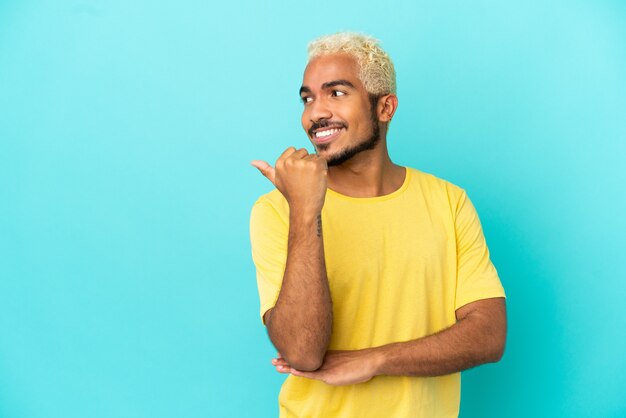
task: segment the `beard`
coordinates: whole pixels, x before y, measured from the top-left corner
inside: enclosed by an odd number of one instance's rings
[[[328,167],[337,166],[342,164],[351,159],[361,152],[374,149],[380,141],[380,129],[377,117],[376,107],[379,97],[371,95],[370,100],[371,109],[370,110],[370,118],[372,134],[367,138],[352,146],[342,150],[336,154],[328,157],[327,162]],[[319,151],[323,151],[329,148],[330,144],[320,144],[316,146]]]

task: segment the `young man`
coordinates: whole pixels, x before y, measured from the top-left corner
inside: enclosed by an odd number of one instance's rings
[[[463,190],[431,175],[393,164],[387,152],[387,130],[398,104],[393,63],[373,38],[351,33],[341,33],[316,39],[309,46],[309,59],[300,93],[303,102],[302,125],[317,153],[291,147],[284,151],[273,166],[258,160],[251,163],[277,187],[259,199],[251,211],[251,241],[261,302],[261,315],[279,355],[271,362],[279,372],[291,374],[283,385],[279,399],[281,417],[458,417],[460,398],[460,371],[487,362],[497,362],[503,354],[506,335],[506,318],[503,288],[493,267],[476,212]]]

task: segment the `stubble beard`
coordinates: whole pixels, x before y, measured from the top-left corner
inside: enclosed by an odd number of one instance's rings
[[[380,141],[380,129],[376,115],[376,109],[378,97],[374,96],[370,96],[370,118],[372,129],[372,133],[370,137],[351,147],[341,150],[337,154],[329,156],[327,160],[327,165],[330,167],[340,165],[351,159],[362,152],[374,149]],[[316,147],[318,151],[324,151],[329,148],[330,144],[318,144]]]

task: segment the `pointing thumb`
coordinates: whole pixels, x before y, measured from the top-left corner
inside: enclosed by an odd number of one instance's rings
[[[275,185],[275,169],[268,163],[264,161],[260,160],[252,160],[251,165],[255,167],[267,178]]]

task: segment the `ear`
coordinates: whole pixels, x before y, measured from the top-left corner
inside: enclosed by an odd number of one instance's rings
[[[390,122],[398,106],[398,99],[396,95],[392,93],[387,95],[381,96],[378,100],[377,108],[378,118],[380,122]]]

